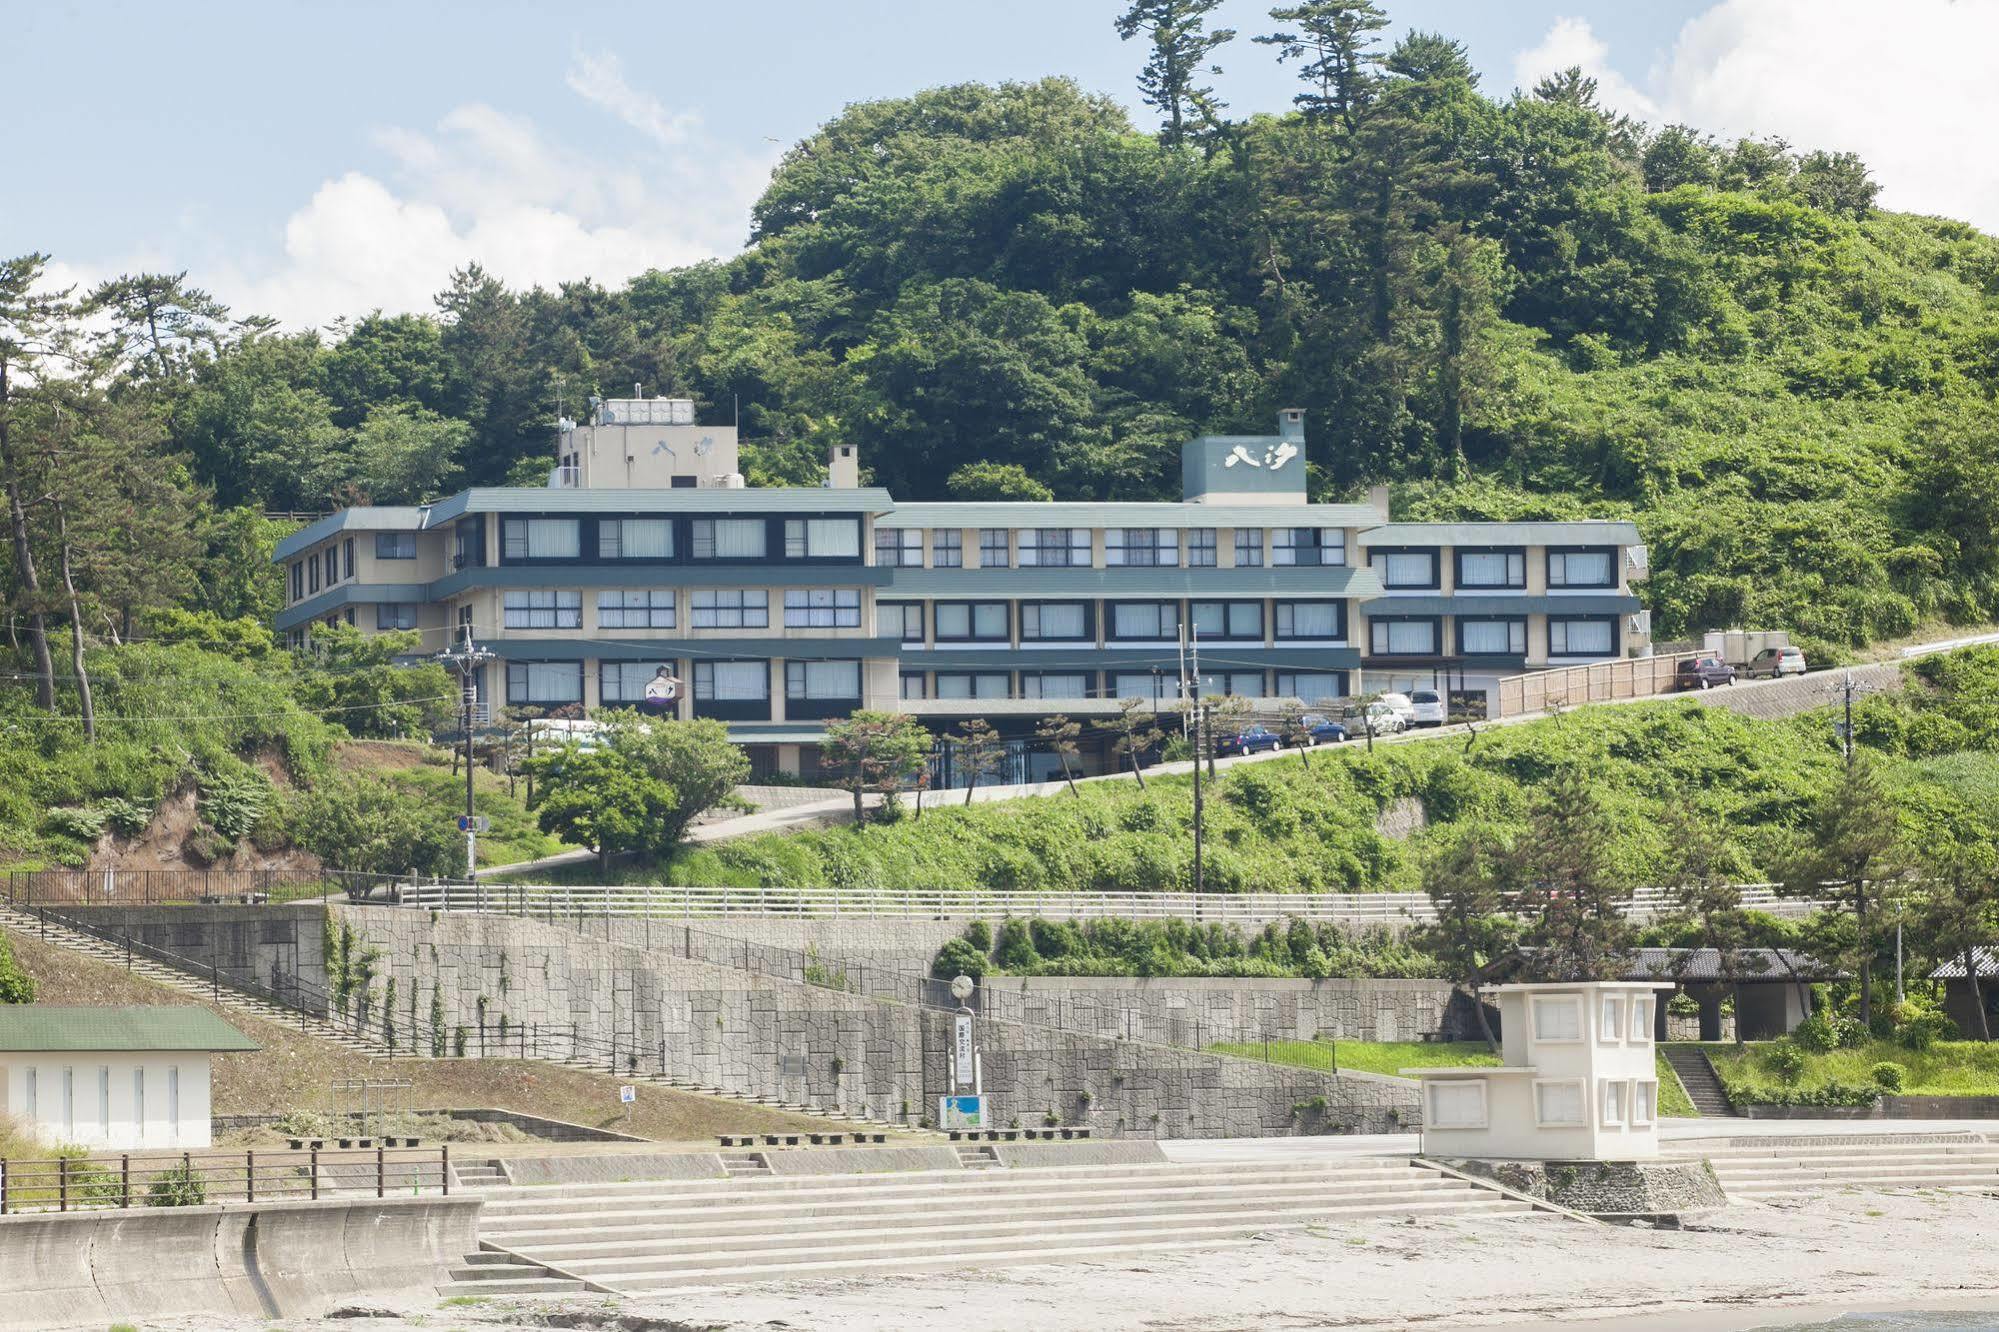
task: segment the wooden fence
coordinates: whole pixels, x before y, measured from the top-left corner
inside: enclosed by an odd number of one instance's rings
[[[1674,691],[1679,662],[1702,654],[1694,652],[1681,652],[1546,670],[1501,678],[1497,688],[1497,716],[1504,717],[1533,714],[1582,704],[1651,697]]]

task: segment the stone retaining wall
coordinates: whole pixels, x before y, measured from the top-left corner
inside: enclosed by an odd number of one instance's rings
[[[278,989],[293,977],[307,994],[324,993],[326,985],[323,907],[315,902],[264,906],[194,905],[155,907],[65,907],[61,912],[94,928],[129,935],[139,944],[171,952],[199,967],[214,965],[225,980],[248,981]]]
[[[1262,1039],[1395,1041],[1480,1039],[1472,1004],[1444,980],[1369,979],[1001,977],[986,977],[977,1003],[987,1015],[1142,1041],[1199,1047],[1221,1041]]]

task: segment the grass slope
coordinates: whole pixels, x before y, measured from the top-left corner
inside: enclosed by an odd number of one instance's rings
[[[1891,1041],[1875,1040],[1859,1047],[1806,1055],[1806,1066],[1794,1089],[1810,1091],[1835,1083],[1847,1086],[1874,1086],[1871,1070],[1877,1063],[1892,1062],[1904,1068],[1904,1094],[1947,1096],[1999,1095],[1999,1044],[1970,1041],[1939,1042],[1926,1051],[1913,1051]],[[1768,1062],[1769,1044],[1752,1044],[1744,1047],[1711,1044],[1705,1047],[1716,1069],[1731,1094],[1783,1088],[1785,1084]]]

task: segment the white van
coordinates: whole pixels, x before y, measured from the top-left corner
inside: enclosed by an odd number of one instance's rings
[[[1410,726],[1443,726],[1448,719],[1448,707],[1443,695],[1435,689],[1416,689],[1409,694],[1411,713],[1408,719]]]

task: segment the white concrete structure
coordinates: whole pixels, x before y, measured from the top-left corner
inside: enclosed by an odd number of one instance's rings
[[[1670,991],[1671,984],[1583,981],[1579,983],[1502,985],[1492,991],[1502,1014],[1502,1062],[1498,1067],[1457,1067],[1402,1070],[1422,1080],[1423,1114],[1422,1149],[1425,1155],[1520,1160],[1629,1160],[1654,1158],[1658,1153],[1657,1080],[1653,1034],[1658,991]]]
[[[0,1006],[0,1114],[15,1120],[49,1144],[75,1144],[97,1149],[193,1149],[211,1146],[210,1065],[214,1053],[254,1051],[259,1047],[208,1009],[193,1006],[113,1007]]]

